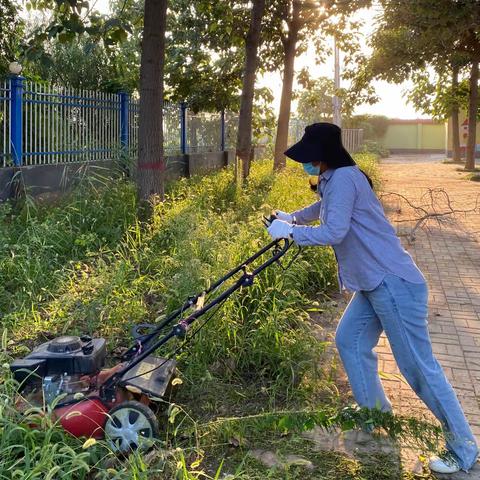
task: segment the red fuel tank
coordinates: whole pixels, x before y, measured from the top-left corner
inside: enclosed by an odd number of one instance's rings
[[[59,420],[64,429],[76,437],[92,437],[98,439],[103,438],[104,434],[104,426],[107,418],[108,408],[97,398],[88,398],[77,403],[55,409],[54,413]]]

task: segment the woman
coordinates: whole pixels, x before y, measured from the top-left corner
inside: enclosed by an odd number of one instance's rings
[[[427,326],[428,293],[425,278],[408,253],[403,249],[394,229],[385,216],[383,209],[372,189],[370,179],[358,167],[342,145],[340,128],[330,123],[319,123],[307,127],[301,140],[286,151],[285,155],[302,164],[307,173],[320,176],[318,191],[321,200],[305,208],[289,214],[277,210],[277,216],[268,229],[272,238],[290,238],[299,245],[330,245],[334,249],[338,264],[339,287],[355,292],[340,321],[336,334],[336,344],[356,400],[361,407],[379,408],[383,411],[391,411],[391,405],[385,394],[378,374],[377,357],[374,349],[383,330],[386,334],[399,368],[411,387],[442,423],[446,436],[447,453],[430,460],[430,469],[439,473],[453,473],[462,469],[467,471],[475,464],[478,454],[478,447],[458,400],[441,367],[433,354]],[[305,226],[320,219],[320,226]]]

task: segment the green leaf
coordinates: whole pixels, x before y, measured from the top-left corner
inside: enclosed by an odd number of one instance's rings
[[[105,31],[107,31],[110,29],[117,27],[122,27],[122,22],[117,18],[111,18],[105,22],[104,27]]]
[[[83,50],[84,54],[88,56],[89,55],[93,53],[96,47],[96,44],[92,42],[89,42],[84,45]]]
[[[128,35],[126,31],[122,28],[118,28],[109,34],[109,39],[110,39],[115,43],[120,43],[124,41],[128,38]]]

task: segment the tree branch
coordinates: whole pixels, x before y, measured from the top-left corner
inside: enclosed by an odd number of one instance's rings
[[[404,201],[414,212],[414,218],[398,219],[395,223],[415,223],[409,232],[401,235],[406,237],[410,243],[414,242],[416,238],[415,234],[418,229],[427,226],[429,221],[434,220],[440,228],[448,222],[453,222],[458,215],[466,215],[472,213],[480,213],[480,193],[476,198],[474,207],[469,209],[455,209],[447,192],[441,188],[433,188],[426,191],[420,199],[421,205],[414,205],[408,198],[401,194],[394,192],[386,192],[378,196],[381,201],[390,197],[395,197]],[[399,214],[403,211],[399,207],[396,212]],[[475,235],[478,232],[468,232]]]

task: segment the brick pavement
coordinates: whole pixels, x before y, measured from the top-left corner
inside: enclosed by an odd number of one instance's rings
[[[456,216],[455,221],[440,227],[431,223],[428,231],[419,230],[414,244],[404,241],[405,248],[410,252],[425,275],[430,288],[429,307],[429,327],[433,349],[455,390],[477,437],[480,442],[480,213],[471,213],[465,216]],[[415,204],[421,203],[421,197],[428,188],[441,187],[447,192],[455,209],[470,209],[480,193],[480,183],[468,181],[458,165],[443,164],[430,157],[394,157],[381,164],[383,184],[382,191],[401,193]],[[425,417],[427,410],[400,376],[387,340],[383,337],[377,349],[379,353],[379,369],[387,375],[383,382],[396,411]],[[386,209],[393,224],[398,226],[400,232],[404,232],[407,225],[398,221],[412,218],[412,213],[404,201],[390,198],[386,202]]]

